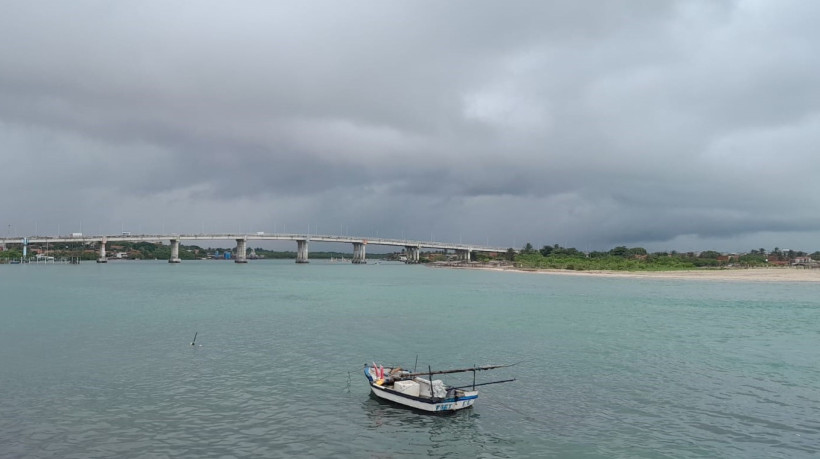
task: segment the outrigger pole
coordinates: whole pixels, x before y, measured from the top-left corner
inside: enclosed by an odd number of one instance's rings
[[[480,386],[502,383],[517,381],[515,380],[518,380],[514,378],[512,379],[504,380],[489,382],[470,385],[451,387],[449,388],[454,389],[461,389],[469,387],[473,386],[472,387],[474,388]]]
[[[512,366],[517,364],[508,364],[504,365],[500,365],[480,366],[469,368],[461,369],[445,370],[422,372],[414,373],[410,373],[402,375],[401,374],[402,378],[439,374],[445,374],[465,372],[472,372],[488,370],[499,368],[503,368]]]

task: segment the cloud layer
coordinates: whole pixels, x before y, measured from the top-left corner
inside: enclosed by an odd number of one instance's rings
[[[0,50],[0,135],[4,175],[0,188],[4,230],[15,234],[84,232],[304,231],[473,242],[505,246],[557,244],[604,250],[622,244],[681,250],[772,248],[819,249],[818,187],[820,128],[819,59],[811,46],[820,38],[813,23],[820,6],[792,1],[633,1],[617,2],[577,1],[499,2],[200,2],[18,2],[5,6],[0,22],[5,44]]]

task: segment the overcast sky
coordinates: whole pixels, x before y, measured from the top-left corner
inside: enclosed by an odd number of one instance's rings
[[[0,229],[4,235],[190,232],[309,232],[512,246],[556,244],[594,251],[625,245],[660,250],[820,249],[820,27],[820,2],[779,0],[465,1],[4,1],[0,1],[0,161]]]

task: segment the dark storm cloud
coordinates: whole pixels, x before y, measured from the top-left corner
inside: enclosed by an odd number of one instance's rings
[[[320,226],[387,236],[468,240],[509,245],[527,242],[608,246],[624,243],[666,245],[688,238],[713,243],[785,246],[785,241],[757,242],[755,235],[801,241],[817,227],[817,154],[820,95],[815,76],[820,63],[813,50],[818,6],[799,2],[733,1],[421,2],[43,2],[6,4],[0,23],[6,45],[0,51],[0,130],[8,176],[1,186],[4,208],[18,227],[54,227],[64,220],[89,220],[106,232],[126,223],[200,230],[217,214],[227,230],[259,228]],[[40,185],[17,199],[14,192],[30,184],[34,176]]]

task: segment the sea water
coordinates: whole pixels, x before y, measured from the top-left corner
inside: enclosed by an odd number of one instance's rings
[[[360,265],[314,261],[307,266],[284,261],[253,261],[245,265],[225,261],[165,262],[125,261],[74,265],[0,265],[0,457],[74,458],[163,457],[808,457],[820,455],[820,297],[814,284],[608,278],[446,269],[387,263]],[[478,383],[515,378],[515,382],[483,386],[474,408],[443,416],[425,415],[372,399],[362,371],[366,362],[422,370],[517,362],[510,368],[478,373]],[[472,384],[471,373],[441,377],[450,385]]]

